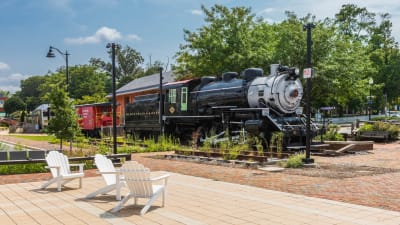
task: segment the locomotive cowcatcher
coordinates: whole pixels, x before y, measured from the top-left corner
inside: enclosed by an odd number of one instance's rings
[[[299,78],[298,69],[279,65],[273,63],[270,75],[264,76],[262,68],[246,68],[240,75],[236,72],[224,73],[220,79],[210,76],[164,84],[162,88],[162,108],[159,107],[160,94],[136,96],[134,102],[126,105],[125,112],[125,132],[138,137],[155,136],[161,133],[178,137],[182,140],[192,140],[199,144],[208,138],[217,141],[227,136],[226,131],[233,140],[238,139],[240,134],[247,136],[255,136],[261,139],[264,145],[268,145],[269,140],[274,132],[282,132],[284,148],[305,145],[306,131],[305,119],[300,104],[303,94],[303,88]],[[312,126],[312,136],[316,135],[318,127]],[[158,118],[161,111],[162,121]]]

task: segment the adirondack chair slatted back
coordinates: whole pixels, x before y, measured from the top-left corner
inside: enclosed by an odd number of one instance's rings
[[[57,151],[50,151],[46,157],[46,161],[49,167],[50,166],[60,166],[60,175],[64,175],[69,174],[71,173],[69,163],[67,156]],[[53,177],[57,177],[57,169],[53,168],[50,169]]]
[[[152,182],[150,176],[150,170],[142,165],[141,164],[128,162],[123,165],[121,169],[125,179],[125,181],[130,191],[135,197],[144,198],[148,198],[152,197],[153,193],[153,189]]]
[[[100,154],[96,154],[95,157],[95,162],[96,166],[100,172],[116,172],[115,168],[111,160],[109,159],[105,156]],[[103,177],[107,185],[115,184],[116,182],[116,178],[115,174],[102,174]]]

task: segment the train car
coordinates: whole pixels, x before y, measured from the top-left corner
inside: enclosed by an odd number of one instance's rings
[[[224,73],[220,79],[213,77],[204,77],[197,79],[169,83],[163,86],[162,109],[158,108],[160,99],[159,94],[151,97],[137,96],[135,102],[126,106],[126,112],[125,129],[126,133],[140,136],[147,135],[156,135],[163,133],[176,136],[183,140],[191,139],[200,144],[205,140],[209,138],[217,139],[226,136],[226,130],[232,139],[237,138],[241,134],[256,136],[262,140],[266,146],[275,131],[283,133],[283,147],[300,146],[305,145],[306,127],[305,120],[300,105],[303,94],[303,89],[297,69],[275,64],[271,66],[271,74],[265,77],[263,70],[258,68],[247,68],[240,75],[235,72]],[[318,128],[312,125],[312,136],[316,135]],[[161,121],[159,116],[160,110],[162,114]]]
[[[86,136],[100,138],[101,136],[101,128],[108,127],[112,126],[112,102],[106,102],[104,103],[98,103],[78,105],[75,106],[79,118],[78,122],[80,127],[82,131]],[[117,116],[117,125],[119,125],[121,120]]]
[[[49,107],[49,104],[41,104],[32,111],[31,115],[33,124],[34,124],[36,130],[41,130],[47,127],[49,122],[49,121],[54,114],[51,111]]]

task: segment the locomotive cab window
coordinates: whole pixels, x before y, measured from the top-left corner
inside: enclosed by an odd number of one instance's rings
[[[176,89],[170,89],[169,91],[168,102],[171,103],[176,103]]]
[[[188,89],[187,87],[182,87],[181,92],[181,111],[187,111],[187,107]]]

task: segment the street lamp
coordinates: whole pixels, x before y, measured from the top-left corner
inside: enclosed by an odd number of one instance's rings
[[[112,68],[112,104],[113,120],[112,118],[113,126],[113,153],[116,154],[117,154],[117,143],[116,141],[117,137],[116,118],[116,72],[115,64],[116,50],[120,48],[120,45],[113,43],[108,43],[106,46],[106,48],[111,48]]]
[[[66,84],[67,94],[69,94],[69,78],[68,61],[68,56],[71,55],[67,52],[69,51],[65,51],[65,53],[64,53],[57,48],[51,46],[50,45],[49,50],[46,56],[46,57],[51,58],[55,58],[55,54],[54,54],[53,50],[55,50],[65,59],[66,63]]]
[[[66,49],[65,53],[64,53],[57,48],[50,45],[49,50],[46,56],[48,58],[55,58],[55,54],[54,54],[53,50],[55,50],[65,59],[66,63],[66,90],[68,97],[69,95],[69,77],[68,60],[68,56],[70,55]],[[70,151],[72,151],[72,141],[71,139],[69,140],[70,144]],[[50,114],[49,112],[49,116],[50,118]]]
[[[369,93],[368,108],[368,115],[369,121],[371,120],[371,116],[372,104],[372,98],[371,91],[374,80],[373,82],[373,78],[370,78],[369,81],[370,88],[369,89]]]

